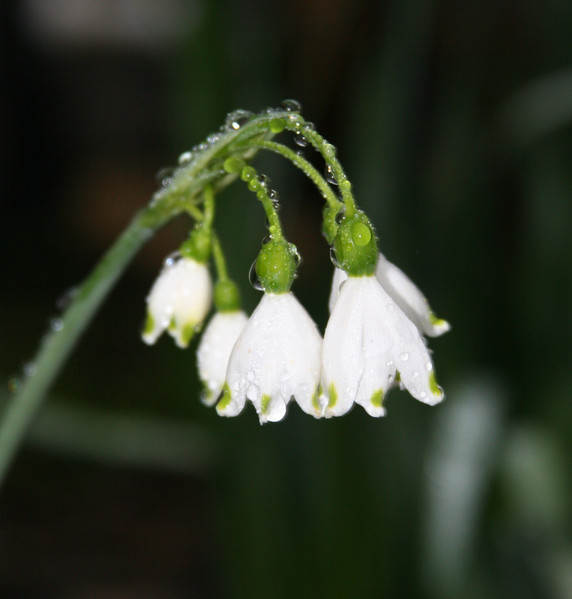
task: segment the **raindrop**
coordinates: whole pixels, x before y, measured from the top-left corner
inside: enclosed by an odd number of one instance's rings
[[[245,110],[239,109],[234,111],[227,114],[225,121],[225,126],[227,130],[238,130],[253,116],[252,112]]]
[[[326,158],[334,158],[337,150],[335,146],[329,143],[326,143],[323,149],[323,153]]]
[[[159,170],[156,175],[156,180],[159,185],[163,187],[167,187],[172,181],[175,168],[171,167],[166,167]]]
[[[302,258],[297,248],[294,244],[290,244],[290,246],[291,254],[295,261],[296,265],[296,267],[299,267],[302,261]]]
[[[420,393],[419,397],[422,399],[424,399],[426,396],[426,391],[425,393],[424,391]]]
[[[31,361],[24,364],[23,369],[23,374],[27,377],[31,377],[35,375],[36,371],[36,364],[32,361]]]
[[[297,145],[301,147],[306,147],[308,143],[307,139],[304,136],[301,132],[302,131],[296,131],[296,132],[294,136],[294,140]]]
[[[193,154],[191,151],[187,151],[183,153],[178,157],[178,164],[181,165],[185,165],[192,161],[193,156]]]
[[[342,211],[338,212],[335,217],[335,220],[337,224],[341,224],[344,220],[345,216],[343,209]]]
[[[281,102],[280,107],[284,110],[288,112],[302,112],[302,107],[301,103],[296,100],[292,99],[286,99]]]
[[[259,174],[257,178],[259,183],[264,187],[265,187],[270,183],[270,179],[267,175],[263,174]]]
[[[249,273],[249,280],[253,288],[260,291],[264,291],[264,289],[256,272],[256,260],[251,266]]]
[[[419,374],[419,370],[418,372],[417,370],[413,372],[413,378],[418,378],[420,373]]]
[[[65,310],[71,303],[79,291],[77,287],[72,287],[67,290],[56,300],[55,305],[57,310],[61,312]]]
[[[337,258],[335,250],[333,246],[331,246],[330,249],[330,257],[331,261],[336,268],[341,268],[341,266]]]
[[[206,151],[209,147],[209,145],[207,143],[203,142],[194,146],[193,145],[192,151],[193,153],[202,152]]]
[[[213,133],[208,136],[207,136],[206,140],[209,144],[213,144],[219,141],[221,136],[217,133]]]
[[[62,318],[56,317],[54,317],[50,319],[49,323],[49,327],[53,332],[57,332],[62,330],[64,326],[64,323]]]
[[[431,362],[427,362],[425,367],[428,372],[430,372],[433,368],[433,366]]]
[[[165,259],[163,264],[165,268],[172,268],[178,261],[181,257],[181,255],[179,251],[175,251],[168,255]]]
[[[409,353],[405,352],[400,354],[400,358],[402,361],[406,361],[410,358]]]
[[[334,185],[338,185],[338,183],[335,177],[332,169],[330,165],[326,165],[325,170],[325,175],[326,179],[329,183]]]

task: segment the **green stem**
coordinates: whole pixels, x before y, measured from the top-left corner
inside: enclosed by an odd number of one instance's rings
[[[127,228],[98,264],[81,286],[71,305],[62,317],[61,324],[45,338],[34,360],[35,372],[24,381],[20,390],[13,395],[4,413],[0,427],[0,486],[5,477],[26,431],[41,405],[47,393],[79,338],[125,268],[143,244],[153,235],[154,231],[164,224],[172,215],[156,206],[147,208],[138,213]]]
[[[219,238],[213,230],[212,232],[212,249],[215,266],[219,280],[224,281],[228,280],[228,274],[227,270],[226,263],[220,242]]]
[[[314,183],[330,206],[335,207],[342,206],[340,201],[328,183],[313,165],[302,156],[298,155],[295,151],[281,143],[265,140],[257,140],[249,143],[249,146],[268,150],[281,155],[285,158],[289,160],[297,167]]]
[[[302,135],[322,156],[339,186],[341,195],[345,206],[345,217],[352,217],[357,208],[351,189],[351,184],[345,173],[339,161],[336,157],[336,148],[317,132],[310,123],[305,122],[301,116],[297,115],[297,119],[289,119],[285,127],[298,135]]]

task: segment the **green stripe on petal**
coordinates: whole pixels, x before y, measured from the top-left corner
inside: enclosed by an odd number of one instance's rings
[[[370,400],[372,405],[381,409],[383,400],[384,394],[382,389],[379,389],[379,390],[373,393]]]
[[[217,410],[224,410],[231,402],[232,397],[231,396],[231,392],[229,387],[227,383],[225,383],[223,389],[223,393],[222,397],[218,403],[217,406]]]
[[[143,335],[148,335],[152,333],[155,328],[155,321],[151,313],[147,311],[147,315],[145,324],[143,332]]]
[[[443,396],[443,392],[442,388],[438,385],[434,371],[432,371],[429,376],[429,386],[432,394],[436,396],[437,397],[441,397]]]
[[[338,399],[338,395],[334,385],[335,384],[331,383],[330,384],[328,388],[328,395],[329,399],[328,404],[328,408],[333,408],[336,404]]]
[[[270,403],[271,398],[270,395],[266,394],[262,396],[261,401],[261,413],[263,414],[267,414]]]

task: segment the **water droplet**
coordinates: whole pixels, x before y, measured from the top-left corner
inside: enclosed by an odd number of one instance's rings
[[[296,100],[292,99],[286,99],[281,102],[280,107],[284,110],[288,112],[302,112],[302,107],[301,103]]]
[[[338,183],[333,173],[333,171],[330,165],[326,165],[325,170],[325,175],[326,179],[329,183],[334,185],[338,185]]]
[[[337,150],[337,148],[333,145],[329,143],[326,143],[323,149],[323,153],[326,158],[330,158],[330,159],[335,157]]]
[[[345,216],[345,214],[343,210],[342,210],[336,214],[335,219],[335,220],[337,224],[341,224],[344,220]]]
[[[239,130],[253,115],[253,113],[249,111],[241,109],[234,110],[236,111],[228,113],[225,119],[225,126],[227,130]]]
[[[23,369],[23,374],[27,377],[31,377],[35,375],[36,371],[36,364],[32,361],[31,361],[24,364]]]
[[[50,319],[49,323],[49,327],[53,332],[57,332],[62,330],[64,326],[64,324],[63,319],[62,319],[58,317],[54,317]]]
[[[290,244],[290,248],[291,254],[295,261],[296,267],[299,267],[302,261],[302,258],[297,248],[294,244]]]
[[[246,397],[252,401],[256,401],[259,399],[260,391],[258,387],[253,384],[250,384],[246,392]]]
[[[394,365],[394,361],[392,360],[388,360],[386,364],[388,368],[392,368]]]
[[[296,131],[294,136],[294,140],[297,145],[301,147],[305,147],[309,144],[307,140],[304,136],[301,131]]]
[[[433,369],[433,366],[431,362],[427,362],[425,367],[428,373],[429,372]]]
[[[270,189],[267,194],[269,198],[273,201],[273,203],[277,202],[279,198],[279,194],[276,190],[272,189]]]
[[[249,273],[249,280],[253,288],[257,290],[262,291],[264,290],[256,272],[256,260],[251,266]]]
[[[172,167],[166,167],[159,170],[156,175],[156,180],[159,186],[166,187],[172,182],[173,176],[175,169]]]
[[[255,378],[255,374],[254,370],[250,369],[247,373],[247,378],[249,381],[253,381]]]
[[[418,378],[420,373],[419,374],[419,370],[418,372],[417,370],[413,372],[413,376],[414,378]]]
[[[165,268],[172,268],[178,261],[181,257],[181,255],[179,251],[175,251],[168,255],[165,259],[163,264]]]
[[[262,241],[262,245],[265,245],[273,240],[272,235],[268,235],[264,237]]]
[[[336,268],[341,268],[341,266],[337,258],[334,247],[332,245],[330,248],[330,257],[331,261]]]
[[[208,150],[209,146],[207,143],[203,142],[194,146],[193,145],[192,152],[194,153],[203,152],[207,150]]]
[[[400,354],[400,358],[402,361],[406,361],[410,358],[409,353],[405,352]]]
[[[191,161],[193,157],[193,153],[191,151],[187,151],[183,153],[178,157],[178,163],[179,165],[183,165],[187,164]]]
[[[268,187],[266,186],[270,183],[270,179],[267,175],[263,174],[259,174],[257,178],[258,182],[264,187]]]
[[[72,287],[67,290],[56,300],[55,304],[57,311],[64,311],[71,303],[77,294],[79,289],[76,287]]]
[[[424,391],[420,393],[419,397],[422,399],[424,399],[426,396],[426,391],[425,393]]]
[[[208,135],[206,139],[207,143],[210,144],[214,144],[219,141],[221,137],[220,134],[216,133],[211,133],[213,134]]]
[[[270,121],[269,126],[271,132],[277,134],[281,132],[285,129],[286,125],[286,123],[284,119],[272,119],[274,120]]]

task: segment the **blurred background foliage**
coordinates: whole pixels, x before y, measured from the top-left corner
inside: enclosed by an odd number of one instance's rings
[[[154,174],[219,126],[227,112],[238,107],[258,110],[292,96],[303,104],[303,113],[338,149],[361,204],[377,225],[382,250],[417,282],[454,331],[430,343],[447,402],[432,410],[395,390],[388,399],[389,417],[373,421],[360,408],[336,421],[313,421],[293,406],[285,422],[260,428],[252,408],[236,419],[222,419],[199,403],[194,348],[182,353],[166,338],[151,349],[139,342],[145,296],[165,256],[180,244],[189,223],[183,219],[165,227],[139,255],[83,339],[31,431],[0,498],[0,596],[18,598],[244,598],[271,597],[568,598],[572,596],[570,346],[572,331],[572,235],[572,3],[567,1],[317,0],[268,2],[216,0],[5,0],[0,6],[0,169],[2,184],[0,322],[0,363],[4,403],[66,292],[83,277],[157,187]],[[294,290],[323,329],[331,270],[327,249],[319,233],[321,198],[299,173],[274,157],[262,156],[256,161],[282,195],[284,227],[305,258]],[[262,212],[243,187],[237,186],[221,195],[220,226],[232,271],[243,283],[245,303],[251,310],[259,295],[248,286],[247,273],[264,233]]]

